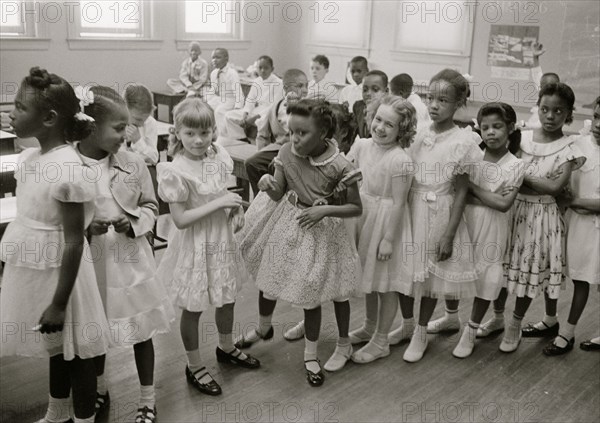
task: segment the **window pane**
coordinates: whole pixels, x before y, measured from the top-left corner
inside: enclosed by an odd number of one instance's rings
[[[140,1],[126,0],[105,2],[105,1],[85,1],[80,1],[81,28],[85,30],[109,29],[118,30],[123,30],[127,32],[137,32],[141,27],[141,6]]]
[[[0,0],[0,24],[3,34],[6,27],[22,27],[21,10],[21,4],[14,0],[10,1],[4,0]]]
[[[231,32],[231,21],[236,15],[228,12],[235,10],[233,1],[205,1],[187,0],[185,3],[185,33],[209,33],[226,34]]]
[[[314,3],[317,6],[312,6],[313,17],[316,21],[313,27],[313,41],[320,43],[358,46],[363,47],[367,25],[365,18],[367,16],[368,8],[367,1],[346,0],[346,1]],[[350,28],[353,30],[346,30]]]

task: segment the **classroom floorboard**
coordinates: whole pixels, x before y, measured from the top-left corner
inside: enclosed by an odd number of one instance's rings
[[[600,292],[591,288],[588,304],[577,329],[575,350],[565,356],[549,358],[542,354],[542,347],[550,340],[524,339],[516,353],[506,355],[497,349],[502,336],[479,340],[472,356],[461,361],[450,355],[460,335],[430,335],[429,347],[422,361],[413,365],[401,360],[406,344],[394,347],[389,357],[367,365],[349,364],[338,373],[327,374],[324,386],[312,389],[306,382],[303,369],[303,341],[289,342],[283,339],[283,331],[302,316],[301,310],[284,303],[279,304],[274,316],[275,335],[272,340],[255,345],[248,351],[262,361],[262,367],[257,370],[245,370],[218,363],[214,354],[218,339],[212,311],[202,315],[201,326],[204,330],[201,351],[204,363],[223,389],[223,396],[210,397],[197,392],[187,384],[184,374],[186,360],[178,329],[178,319],[171,333],[155,337],[156,359],[155,379],[158,417],[160,423],[209,422],[468,422],[600,422],[600,353],[579,350],[578,343],[600,333]],[[0,359],[0,422],[32,422],[44,416],[47,400],[47,360],[12,357]],[[99,422],[133,422],[139,390],[132,349],[111,350],[107,359],[107,379],[111,396],[110,413]],[[249,283],[242,288],[236,308],[234,335],[257,326],[257,289]],[[332,303],[324,306],[319,356],[323,364],[333,351],[337,334]],[[353,299],[351,329],[360,326],[364,315],[362,299]],[[570,284],[559,300],[559,319],[565,321],[573,291]],[[534,301],[525,321],[534,321],[543,316],[543,297]],[[465,301],[459,312],[464,323],[468,320],[472,301]],[[510,296],[505,316],[510,316],[515,300]],[[443,302],[439,302],[434,318],[443,314]]]

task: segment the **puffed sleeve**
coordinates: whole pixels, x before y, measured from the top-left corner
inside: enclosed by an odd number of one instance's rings
[[[523,183],[524,178],[527,172],[529,165],[520,159],[515,159],[511,166],[509,170],[508,177],[506,181],[506,186],[510,186],[512,187],[519,188]]]
[[[456,163],[453,173],[454,175],[465,174],[469,174],[477,170],[478,167],[483,159],[483,152],[479,146],[482,141],[479,135],[472,131],[471,127],[468,127],[461,130],[459,139],[453,152],[452,162]]]
[[[169,203],[184,202],[188,199],[189,191],[183,177],[175,172],[172,167],[172,163],[159,163],[157,166],[157,171],[158,193],[162,200]]]
[[[359,166],[359,162],[360,152],[363,147],[369,140],[367,139],[361,138],[357,138],[351,147],[350,151],[346,154],[346,159],[351,162],[355,164],[355,166]]]
[[[96,185],[94,179],[85,174],[89,167],[80,163],[68,162],[70,163],[62,163],[58,166],[48,166],[44,171],[46,180],[52,181],[50,185],[50,193],[51,197],[58,201],[66,203],[81,203],[93,201],[97,194]]]
[[[339,190],[346,188],[362,180],[362,175],[361,170],[352,163],[349,162],[345,157],[339,156],[336,160],[336,164],[339,170],[340,177],[341,177],[338,183],[337,188]]]
[[[414,162],[410,158],[406,153],[400,151],[392,157],[391,168],[391,178],[399,177],[403,177],[408,178],[414,176],[416,170]]]

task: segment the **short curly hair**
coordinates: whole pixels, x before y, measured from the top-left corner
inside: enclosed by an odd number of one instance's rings
[[[375,101],[373,108],[374,112],[374,117],[376,117],[378,109],[383,105],[390,106],[399,118],[398,125],[399,129],[397,142],[401,147],[406,148],[410,146],[416,134],[416,128],[417,124],[416,111],[413,105],[402,97],[388,94]]]

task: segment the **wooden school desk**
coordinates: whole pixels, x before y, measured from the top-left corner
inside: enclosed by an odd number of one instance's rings
[[[4,197],[9,193],[15,196],[16,188],[16,181],[14,178],[14,174],[17,168],[18,158],[19,154],[11,154],[7,155],[0,155],[0,198]]]
[[[17,137],[16,135],[5,131],[0,130],[0,155],[13,154],[15,153],[15,148],[14,144]]]

